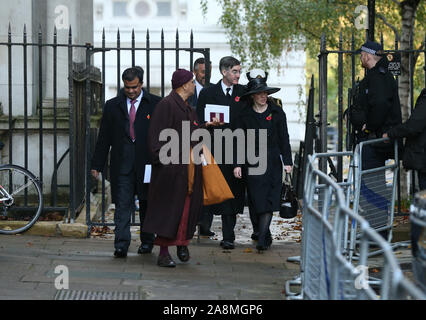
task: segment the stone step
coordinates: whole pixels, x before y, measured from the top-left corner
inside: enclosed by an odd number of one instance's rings
[[[56,102],[56,114],[58,117],[63,116],[68,116],[69,114],[69,104],[68,99],[57,99]],[[54,112],[54,100],[52,99],[44,99],[43,102],[43,116],[52,116],[53,118]],[[37,115],[41,114],[40,113],[40,109],[38,107],[37,109]]]

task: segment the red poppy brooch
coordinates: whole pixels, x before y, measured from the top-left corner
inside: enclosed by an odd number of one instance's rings
[[[150,119],[150,115],[148,113],[147,117],[148,121]]]
[[[272,114],[269,114],[267,118],[266,116],[266,120],[270,121],[272,118]]]
[[[239,102],[240,101],[240,97],[238,96],[235,97],[235,102]]]
[[[196,126],[198,126],[198,124],[194,119],[193,124]]]

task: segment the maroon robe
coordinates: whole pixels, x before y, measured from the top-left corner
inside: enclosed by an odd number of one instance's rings
[[[190,133],[199,128],[198,119],[195,111],[173,90],[170,94],[158,103],[151,118],[148,136],[148,149],[151,157],[152,165],[151,181],[149,186],[148,205],[143,228],[143,232],[149,232],[154,233],[161,237],[172,239],[176,239],[184,208],[185,202],[188,192],[188,164],[182,164],[182,121],[190,121]],[[193,192],[191,196],[190,204],[187,222],[186,239],[191,239],[194,233],[201,214],[203,204],[202,171],[201,165],[195,165]],[[161,130],[170,128],[176,130],[179,136],[179,163],[163,165],[160,161],[160,149],[168,142],[159,140]],[[190,142],[193,147],[198,142]],[[184,157],[189,160],[189,154]],[[183,137],[186,139],[190,137]]]

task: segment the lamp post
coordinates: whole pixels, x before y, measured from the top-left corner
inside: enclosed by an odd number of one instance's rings
[[[368,0],[368,40],[373,41],[374,41],[374,37],[375,21],[375,0]]]

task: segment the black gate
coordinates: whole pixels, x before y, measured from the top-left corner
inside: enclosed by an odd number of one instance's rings
[[[7,93],[4,100],[0,102],[0,141],[6,142],[0,163],[15,164],[20,165],[33,172],[41,181],[45,204],[43,215],[49,212],[61,212],[66,222],[74,222],[86,203],[86,219],[89,229],[95,225],[108,225],[103,214],[108,209],[105,205],[105,176],[102,182],[102,216],[99,222],[90,221],[90,192],[92,184],[90,173],[90,165],[91,153],[95,145],[98,131],[97,127],[105,100],[105,81],[106,77],[105,56],[108,51],[116,52],[117,78],[117,93],[120,87],[122,65],[142,65],[145,70],[147,91],[151,86],[151,62],[153,53],[158,53],[161,58],[161,76],[160,95],[165,96],[165,80],[169,81],[171,76],[165,73],[166,52],[174,52],[175,69],[181,66],[181,53],[186,52],[189,56],[182,67],[192,70],[194,52],[202,54],[206,60],[206,82],[210,77],[210,50],[206,48],[194,48],[192,30],[189,47],[180,47],[179,34],[177,30],[174,48],[165,47],[164,32],[161,33],[160,47],[151,47],[149,31],[146,32],[145,46],[136,46],[135,32],[133,30],[129,49],[121,47],[120,34],[117,32],[117,43],[112,47],[106,47],[103,33],[101,47],[95,47],[91,44],[73,44],[72,39],[72,30],[69,28],[67,43],[59,43],[55,27],[52,43],[45,41],[50,36],[42,33],[41,26],[35,37],[37,41],[28,42],[26,29],[24,25],[22,37],[12,37],[11,28],[9,24],[7,42],[0,42],[0,54],[7,57]],[[66,100],[58,98],[58,57],[65,57],[68,62],[68,72],[62,78],[68,78],[68,92]],[[93,58],[96,53],[102,55],[101,69],[95,68]],[[68,163],[68,183],[59,182]],[[86,60],[76,63],[75,52],[84,54]],[[145,61],[136,61],[137,52],[144,52],[146,57]],[[130,61],[122,58],[123,52],[130,52]],[[51,95],[49,102],[44,101],[48,90]],[[134,216],[131,224],[136,224]],[[16,88],[17,81],[21,87]]]
[[[49,212],[61,212],[66,222],[74,222],[76,215],[84,204],[85,174],[84,167],[85,145],[81,143],[84,133],[85,123],[81,122],[81,115],[85,113],[82,95],[86,93],[80,85],[82,81],[92,81],[93,100],[100,88],[100,78],[95,75],[85,77],[86,66],[79,66],[73,62],[73,50],[84,50],[87,46],[72,43],[72,33],[69,29],[68,43],[58,43],[56,27],[54,30],[53,43],[48,43],[44,40],[48,37],[42,33],[41,26],[36,35],[37,41],[27,42],[26,26],[23,27],[22,37],[12,38],[11,28],[9,24],[8,35],[8,41],[0,43],[2,57],[6,51],[8,69],[7,76],[7,85],[8,89],[6,101],[0,101],[6,107],[0,115],[0,129],[1,139],[7,141],[3,154],[8,160],[2,159],[2,164],[6,163],[20,165],[33,172],[40,179],[45,204],[41,219]],[[68,62],[68,96],[66,100],[58,98],[58,58],[60,54],[67,56]],[[67,157],[69,162],[69,184],[59,183],[60,174],[64,172]],[[48,98],[47,91],[51,93]],[[34,90],[29,92],[30,87]]]
[[[152,67],[152,55],[157,52],[160,57],[160,90],[159,94],[163,97],[165,96],[166,82],[170,83],[172,74],[166,74],[166,53],[174,53],[174,70],[180,68],[193,69],[193,54],[198,53],[204,56],[206,63],[206,84],[209,84],[210,74],[210,48],[194,48],[193,39],[193,32],[191,31],[190,36],[189,47],[180,47],[179,33],[176,30],[175,47],[165,47],[164,32],[161,32],[160,47],[151,47],[151,43],[149,29],[146,33],[145,46],[136,46],[135,33],[133,29],[131,37],[131,47],[121,47],[120,31],[117,32],[117,40],[114,46],[107,47],[105,40],[105,31],[103,31],[101,47],[88,46],[86,53],[86,65],[90,65],[95,54],[101,54],[101,65],[102,83],[104,84],[107,75],[106,62],[106,52],[116,52],[116,89],[118,94],[121,87],[121,72],[124,71],[123,65],[139,66],[143,67],[145,76],[144,86],[149,92],[152,87],[151,75]],[[97,137],[97,123],[91,119],[90,109],[91,101],[91,82],[87,80],[85,88],[86,88],[86,140],[85,144],[86,148],[86,184],[86,203],[90,204],[91,191],[97,188],[98,183],[91,176],[89,166],[94,148],[93,147]],[[91,215],[90,205],[86,205],[86,219],[89,235],[92,228],[96,226],[114,226],[113,220],[107,221],[105,214],[109,208],[107,208],[105,178],[109,171],[107,167],[103,171],[106,175],[102,175],[101,188],[100,192],[102,196],[101,205],[101,216],[92,220]],[[105,105],[105,84],[103,85],[101,95],[101,105]],[[140,224],[136,220],[136,215],[132,214],[131,221],[131,225],[135,226]],[[144,61],[136,61],[136,55],[142,52],[144,55]],[[123,61],[122,55],[129,55],[130,52],[130,61]],[[183,62],[181,56],[184,52],[188,55],[187,60]]]
[[[346,149],[350,150],[350,142],[344,134],[344,96],[347,96],[347,106],[349,106],[352,88],[356,87],[355,86],[357,74],[356,69],[360,67],[359,57],[355,53],[356,49],[353,35],[350,49],[343,49],[343,40],[340,33],[339,50],[327,50],[325,36],[324,34],[321,39],[319,58],[319,68],[318,77],[319,85],[317,114],[313,111],[315,110],[314,95],[315,90],[314,81],[314,76],[312,76],[311,85],[307,106],[307,111],[305,141],[301,143],[299,151],[297,155],[295,167],[295,175],[297,178],[294,183],[300,197],[302,196],[304,181],[304,172],[307,156],[314,151],[323,153],[327,153],[327,129],[329,125],[328,120],[328,92],[327,88],[328,62],[329,55],[337,53],[338,59],[338,96],[337,109],[338,113],[337,122],[337,151],[342,152],[345,139],[346,141]],[[396,35],[394,45],[394,49],[384,50],[385,54],[391,54],[395,57],[405,54],[408,55],[409,65],[409,93],[411,98],[409,102],[411,112],[414,106],[414,77],[415,73],[414,56],[423,54],[426,62],[426,36],[425,39],[425,44],[421,50],[414,50],[411,40],[411,49],[407,50],[399,50],[399,42]],[[350,66],[345,66],[350,68],[350,79],[351,87],[347,89],[347,93],[344,92],[344,55],[350,56]],[[337,164],[337,168],[331,168],[332,172],[335,169],[337,181],[342,181],[343,173],[343,166],[341,157],[339,157]],[[327,173],[327,158],[320,159],[320,170]],[[398,178],[398,208],[400,208],[400,182]],[[412,184],[410,188],[412,194],[414,194],[414,176],[411,177]],[[424,85],[426,87],[426,67],[423,66]],[[399,86],[399,77],[397,72],[394,73]],[[383,45],[383,35],[381,35],[381,44]],[[358,77],[362,78],[364,74],[359,74]],[[346,134],[350,131],[346,127]]]

